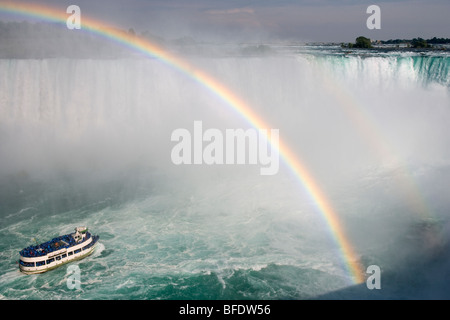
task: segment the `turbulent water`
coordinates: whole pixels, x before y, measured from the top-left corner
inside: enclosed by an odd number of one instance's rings
[[[261,177],[258,165],[173,165],[171,133],[179,127],[193,132],[193,122],[201,119],[204,129],[252,128],[246,120],[206,87],[179,70],[156,59],[141,57],[106,59],[0,59],[0,297],[7,299],[221,299],[400,298],[448,298],[449,233],[450,139],[447,128],[450,121],[450,56],[445,52],[345,52],[335,47],[301,47],[289,46],[250,54],[190,55],[186,59],[218,80],[247,102],[271,127],[279,129],[280,137],[308,169],[337,213],[364,271],[370,265],[381,266],[381,290],[368,290],[365,283],[356,286],[352,284],[345,260],[324,217],[301,182],[281,160],[278,175]],[[24,275],[18,271],[18,252],[36,239],[42,242],[69,232],[79,225],[87,225],[92,233],[100,235],[100,243],[93,255],[76,263],[81,269],[81,289],[72,291],[67,285],[67,265],[42,275]]]

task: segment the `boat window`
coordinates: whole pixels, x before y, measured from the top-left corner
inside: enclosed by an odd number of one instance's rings
[[[45,260],[41,261],[37,261],[36,263],[36,267],[42,266],[45,265]]]
[[[32,267],[36,266],[34,264],[34,262],[25,262],[21,260],[20,259],[20,264],[25,267]]]
[[[68,255],[64,254],[63,253],[62,258],[66,258],[67,256]]]
[[[78,249],[74,251],[75,254],[81,252],[81,249]]]
[[[73,255],[73,251],[72,251],[68,253],[68,257],[69,256]]]
[[[47,260],[47,264],[53,263],[52,262],[56,259],[52,258]]]
[[[57,256],[56,259],[57,260],[61,260],[61,256]]]

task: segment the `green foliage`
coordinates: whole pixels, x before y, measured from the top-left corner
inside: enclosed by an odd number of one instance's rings
[[[446,38],[438,38],[434,37],[431,39],[426,40],[429,45],[429,43],[438,44],[446,44],[450,43],[450,39]]]
[[[359,48],[372,48],[371,40],[365,37],[361,36],[357,38],[356,39],[356,43],[355,41],[354,47]]]
[[[433,37],[433,38],[425,40],[421,40],[425,41],[428,45],[431,44],[450,44],[450,38],[441,38]],[[402,44],[411,43],[415,40],[407,39],[392,39],[385,41],[381,41],[382,44]],[[416,38],[416,42],[419,39],[421,39],[421,38]]]
[[[414,38],[411,42],[411,46],[414,48],[425,48],[429,47],[427,41],[421,38]]]

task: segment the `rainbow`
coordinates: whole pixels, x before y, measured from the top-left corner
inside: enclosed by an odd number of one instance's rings
[[[364,104],[360,102],[343,86],[335,86],[340,81],[332,78],[334,76],[320,66],[314,70],[321,73],[324,87],[335,99],[336,103],[340,108],[352,122],[355,127],[356,131],[362,133],[362,135],[373,149],[377,151],[381,158],[389,154],[392,162],[402,164],[401,158],[397,156],[394,148],[391,144],[368,111],[362,108]],[[408,170],[407,166],[404,164],[399,167],[393,176],[395,183],[404,191],[406,200],[404,204],[408,205],[410,210],[415,213],[421,218],[425,220],[433,218],[433,214],[426,201],[420,191],[419,187]]]
[[[214,78],[159,46],[151,42],[129,34],[103,22],[89,18],[82,14],[81,21],[83,30],[88,31],[116,42],[145,55],[159,60],[187,75],[205,87],[217,96],[253,126],[257,128],[271,128],[268,124],[246,104],[243,100]],[[309,171],[300,159],[290,149],[281,139],[278,145],[278,152],[281,158],[299,180],[307,193],[313,199],[316,206],[326,222],[331,234],[339,249],[352,283],[356,284],[364,282],[364,274],[357,255],[339,220],[339,215],[334,209]],[[48,21],[65,24],[69,16],[64,10],[33,3],[18,3],[14,1],[0,1],[0,12],[23,15]],[[274,143],[271,148],[276,148]]]

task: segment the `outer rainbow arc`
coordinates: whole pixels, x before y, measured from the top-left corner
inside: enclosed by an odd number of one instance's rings
[[[94,33],[123,44],[148,56],[155,57],[174,67],[197,81],[219,97],[256,128],[270,128],[244,101],[215,79],[164,49],[148,41],[126,33],[97,20],[90,19],[82,15],[82,28]],[[353,248],[342,227],[337,214],[305,166],[290,149],[287,145],[280,141],[278,147],[267,137],[273,150],[277,151],[311,197],[328,225],[330,231],[338,245],[353,283],[360,283],[364,281],[363,272]],[[0,11],[37,17],[56,22],[65,23],[68,16],[64,11],[42,5],[28,4],[0,1]]]

